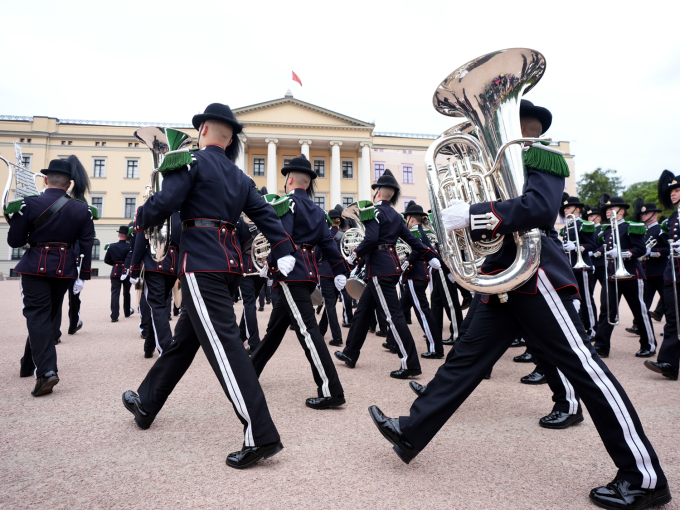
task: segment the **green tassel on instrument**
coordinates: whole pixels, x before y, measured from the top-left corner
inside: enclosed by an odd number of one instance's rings
[[[567,178],[570,174],[568,166],[564,157],[560,154],[534,147],[530,147],[528,150],[524,151],[524,162],[525,166],[546,173],[560,177]]]
[[[193,163],[194,160],[190,152],[186,151],[187,152],[181,152],[176,153],[172,154],[169,154],[164,158],[160,168],[158,170],[159,172],[164,173],[177,170],[182,169]]]

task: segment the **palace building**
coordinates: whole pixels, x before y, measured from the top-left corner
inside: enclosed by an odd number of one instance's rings
[[[386,169],[390,169],[402,186],[402,202],[396,206],[400,213],[411,199],[429,209],[428,188],[424,161],[425,151],[438,135],[383,132],[375,132],[375,125],[297,99],[288,91],[283,98],[234,109],[234,113],[245,128],[240,138],[244,149],[237,165],[254,180],[258,188],[266,186],[270,193],[283,194],[284,179],[279,170],[291,159],[303,152],[318,173],[316,203],[326,211],[338,204],[346,206],[357,200],[371,199],[371,186]],[[39,116],[27,117],[0,115],[0,155],[11,162],[15,161],[14,141],[22,146],[24,166],[36,173],[47,166],[50,160],[76,154],[90,174],[91,190],[88,202],[98,208],[100,218],[95,224],[97,240],[93,249],[93,275],[109,275],[109,268],[103,262],[105,245],[117,241],[117,228],[131,221],[138,206],[142,204],[152,167],[151,151],[132,134],[139,127],[156,125],[178,129],[188,133],[196,142],[197,132],[190,123],[162,124],[147,122],[100,121],[60,119]],[[0,220],[0,273],[7,278],[24,251],[10,248],[7,243],[8,224]],[[574,163],[568,142],[552,142],[555,146],[566,153],[571,175],[567,183],[567,192],[576,194]],[[0,160],[0,182],[6,182],[8,175],[6,166]],[[43,189],[41,178],[37,188]]]

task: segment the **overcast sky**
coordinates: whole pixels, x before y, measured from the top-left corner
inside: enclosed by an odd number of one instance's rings
[[[117,2],[12,0],[1,3],[0,115],[41,115],[72,119],[185,122],[212,101],[239,107],[282,97],[289,87],[296,98],[375,124],[376,130],[437,134],[453,123],[433,110],[431,99],[437,85],[455,68],[487,52],[510,47],[530,47],[543,53],[548,61],[545,76],[526,98],[553,111],[553,125],[547,136],[571,142],[578,174],[600,167],[617,169],[626,184],[657,178],[665,167],[680,174],[677,136],[680,110],[680,31],[670,1],[636,3],[591,1],[538,3],[435,1],[384,2],[208,1]],[[301,77],[303,88],[291,80],[292,69]]]

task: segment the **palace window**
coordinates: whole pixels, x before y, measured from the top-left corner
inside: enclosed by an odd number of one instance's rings
[[[91,197],[91,205],[96,208],[98,212],[98,215],[101,219],[103,216],[103,197]]]
[[[24,252],[24,249],[21,247],[17,248],[12,248],[11,256],[11,260],[19,260],[21,259]]]
[[[402,168],[403,183],[406,184],[414,184],[413,167],[409,165],[408,165],[403,165]]]
[[[326,200],[325,196],[314,196],[314,201],[321,209],[325,211],[326,209]]]
[[[27,170],[31,170],[31,156],[22,156],[22,163],[23,165]]]
[[[265,176],[265,159],[263,158],[254,158],[253,161],[253,175],[256,176]]]
[[[314,162],[314,170],[318,177],[323,178],[325,178],[325,160],[321,159],[315,159]]]
[[[92,249],[92,259],[95,260],[99,260],[100,258],[100,242],[98,239],[94,239],[94,241]]]
[[[353,179],[353,161],[342,161],[342,178],[349,179]]]
[[[384,174],[385,170],[385,164],[383,163],[374,163],[374,181],[376,181]]]
[[[96,178],[105,178],[105,172],[106,160],[104,159],[95,159],[94,162],[93,177]]]
[[[354,196],[352,195],[344,195],[342,198],[342,204],[343,208],[346,208],[350,206],[354,201]]]
[[[289,165],[291,163],[291,159],[284,159],[283,161],[283,165],[284,167]]]
[[[125,206],[124,217],[127,218],[133,219],[135,217],[136,207],[136,198],[125,198]]]
[[[138,172],[139,166],[139,160],[135,159],[128,159],[126,162],[126,179],[135,179],[139,178]]]

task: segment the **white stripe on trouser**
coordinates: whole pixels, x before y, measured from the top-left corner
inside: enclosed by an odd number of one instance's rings
[[[577,413],[578,407],[578,400],[576,397],[575,391],[573,387],[568,380],[560,370],[556,369],[559,376],[564,386],[565,390],[565,395],[566,399],[569,404],[569,409],[568,413],[573,415]]]
[[[582,297],[586,304],[588,315],[589,324],[591,329],[595,327],[595,321],[594,312],[592,306],[592,298],[589,286],[589,281],[588,270],[582,270],[583,278],[583,295]]]
[[[539,270],[538,288],[546,301],[569,344],[581,363],[584,370],[600,390],[612,409],[621,428],[625,440],[636,462],[637,467],[643,478],[641,488],[646,489],[655,489],[657,477],[648,452],[637,432],[632,419],[622,399],[615,386],[592,357],[591,353],[585,346],[575,326],[556,291],[545,274]]]
[[[651,346],[651,351],[654,352],[656,351],[656,342],[652,327],[650,321],[649,313],[646,306],[644,302],[644,280],[639,279],[637,280],[638,288],[638,298],[639,296],[641,314],[643,319],[645,329],[646,329],[648,341]]]
[[[443,270],[441,269],[437,271],[440,275],[442,282],[443,288],[446,298],[450,312],[450,318],[453,331],[452,339],[455,340],[458,338],[458,328],[456,315],[454,307],[447,283],[447,278]]]
[[[248,325],[247,316],[245,308],[245,304],[241,290],[240,286],[239,288],[239,295],[244,305],[242,315],[245,327],[246,333],[246,339],[248,340],[250,339],[250,335]]]
[[[209,316],[207,308],[202,297],[194,273],[185,273],[192,299],[203,326],[226,386],[231,400],[237,411],[247,423],[244,439],[244,446],[255,446],[252,429],[252,425],[243,396],[237,382],[221,342],[215,331]]]
[[[299,326],[300,332],[304,339],[307,347],[310,352],[314,365],[322,381],[322,393],[324,397],[330,397],[329,381],[315,346],[298,308],[286,283],[282,282],[279,282],[293,315]]]
[[[414,288],[412,280],[408,280],[408,285],[410,289],[414,304],[420,315],[424,331],[429,343],[429,352],[435,352],[435,346],[432,334],[426,317],[422,309],[417,295]]]
[[[398,345],[402,355],[401,362],[402,369],[407,369],[407,354],[404,346],[397,330],[394,325],[388,306],[378,280],[378,277],[373,277],[373,280],[381,305],[386,316],[387,321],[393,334],[394,338]]]
[[[153,309],[150,304],[148,298],[148,286],[145,280],[144,282],[144,295],[147,302],[147,305],[150,311],[152,326],[154,334],[156,347],[159,353],[159,357],[162,355],[163,351],[159,343],[158,337],[154,320]]]

